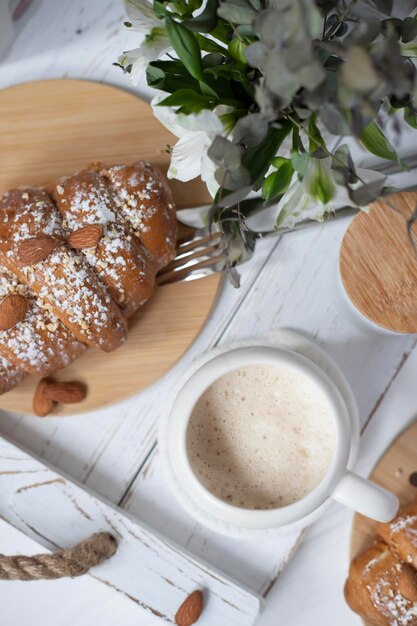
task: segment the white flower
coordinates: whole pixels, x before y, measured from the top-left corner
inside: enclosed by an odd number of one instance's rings
[[[160,25],[161,21],[156,16],[152,6],[147,0],[125,0],[124,4],[126,12],[130,20],[133,29],[137,30],[142,33],[148,33],[152,28]]]
[[[167,95],[158,96],[152,100],[153,111],[155,115],[167,129],[180,139],[173,148],[171,156],[171,162],[168,172],[168,178],[175,178],[184,182],[188,181],[200,176],[206,184],[210,194],[214,197],[219,187],[214,177],[216,166],[207,154],[209,148],[215,136],[224,134],[224,128],[219,116],[225,113],[225,107],[217,107],[213,110],[205,109],[196,114],[188,114],[176,113],[173,108],[156,106]]]
[[[305,219],[310,219],[322,221],[326,213],[330,213],[341,207],[349,206],[361,209],[365,209],[353,202],[344,186],[337,184],[330,167],[330,159],[311,159],[310,167],[301,182],[295,175],[291,185],[278,204],[278,217],[275,226],[292,228],[298,222]],[[386,178],[383,174],[374,171],[357,168],[357,173],[361,180],[368,183]],[[356,184],[359,188],[362,183]]]
[[[172,49],[172,47],[164,26],[164,21],[157,18],[150,3],[146,0],[125,0],[125,7],[133,28],[144,35],[144,40],[138,48],[126,52],[118,58],[118,62],[123,68],[129,74],[133,84],[137,84],[140,79],[144,76],[149,63],[157,60]]]

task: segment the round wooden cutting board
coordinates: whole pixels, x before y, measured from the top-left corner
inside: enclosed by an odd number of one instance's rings
[[[150,106],[128,92],[94,82],[74,80],[47,80],[23,84],[0,91],[0,193],[18,185],[40,185],[63,175],[68,175],[97,161],[109,164],[126,164],[143,158],[166,172],[170,160],[165,148],[177,141],[154,117]],[[63,415],[92,410],[130,396],[151,384],[171,367],[187,349],[198,334],[215,300],[221,277],[215,274],[204,279],[160,287],[153,298],[129,322],[129,337],[126,344],[109,355],[91,348],[69,367],[57,374],[56,379],[68,381],[75,380],[86,382],[89,391],[86,400],[78,405],[59,406],[54,414]],[[0,398],[0,408],[32,415],[32,399],[38,379],[30,376],[18,387]],[[199,181],[184,183],[172,181],[172,189],[178,207],[196,206],[210,201],[204,185]]]
[[[410,241],[407,230],[407,221],[415,210],[417,203],[417,192],[403,192],[394,194],[385,199],[372,204],[369,213],[360,212],[349,225],[342,242],[340,252],[340,273],[345,291],[356,309],[372,322],[386,329],[402,333],[417,333],[417,257],[416,250]],[[415,224],[411,230],[415,243],[417,231]]]
[[[415,422],[398,437],[382,457],[370,475],[370,479],[398,495],[401,505],[407,504],[413,501],[417,494],[417,422]],[[357,513],[354,517],[351,537],[350,554],[352,558],[374,541],[375,529],[377,522]]]

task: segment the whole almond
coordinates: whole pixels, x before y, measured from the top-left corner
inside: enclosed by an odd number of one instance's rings
[[[200,590],[196,590],[188,596],[179,608],[175,616],[175,623],[179,626],[190,626],[198,621],[203,609],[203,595]]]
[[[29,305],[27,298],[19,294],[10,294],[1,300],[0,305],[0,331],[5,331],[11,329],[25,318]]]
[[[92,224],[83,227],[73,232],[68,238],[68,243],[72,248],[77,249],[82,249],[93,248],[97,246],[103,236],[103,228],[98,224]]]
[[[54,238],[47,235],[39,235],[39,236],[24,240],[19,245],[17,252],[18,262],[23,266],[34,265],[46,259],[54,250],[58,244],[58,241]]]
[[[42,379],[39,383],[35,392],[33,400],[33,409],[35,414],[40,417],[44,417],[52,411],[54,404],[53,400],[47,397],[46,392],[47,387],[48,389],[49,381],[46,379]]]
[[[71,404],[78,403],[84,400],[86,396],[86,388],[83,384],[76,382],[53,382],[48,385],[45,390],[45,395],[52,401],[65,404]]]

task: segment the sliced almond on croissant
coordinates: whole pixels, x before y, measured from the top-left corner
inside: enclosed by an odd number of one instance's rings
[[[6,331],[12,328],[25,318],[29,305],[27,298],[19,294],[10,294],[1,300],[0,305],[0,331]]]

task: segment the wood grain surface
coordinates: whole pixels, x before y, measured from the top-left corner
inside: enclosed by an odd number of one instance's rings
[[[417,473],[417,422],[415,422],[402,433],[392,444],[380,459],[370,476],[373,481],[398,495],[401,505],[408,504],[415,498],[417,491],[416,486],[410,483],[410,476]],[[350,550],[351,559],[375,540],[375,530],[377,522],[357,513],[353,520]],[[364,621],[365,626],[373,625]]]
[[[401,505],[410,503],[416,497],[417,489],[410,483],[410,475],[417,473],[417,422],[415,422],[396,439],[380,459],[370,476],[373,481],[398,495]],[[359,514],[356,514],[353,521],[350,552],[352,558],[360,551],[373,541],[377,522]]]
[[[375,326],[360,324],[338,289],[338,253],[347,224],[343,221],[259,243],[253,260],[241,267],[242,286],[238,291],[226,283],[220,292],[218,303],[195,342],[174,368],[148,389],[116,405],[66,419],[52,417],[42,420],[7,412],[1,415],[0,431],[112,503],[120,503],[129,513],[188,549],[199,558],[212,563],[237,580],[268,597],[258,626],[275,626],[279,624],[334,626],[350,626],[361,623],[344,602],[342,591],[348,565],[348,549],[351,527],[351,512],[336,504],[305,536],[290,565],[280,572],[287,557],[280,539],[261,542],[234,542],[197,525],[178,505],[167,488],[155,445],[157,423],[168,390],[176,385],[181,371],[197,356],[211,347],[252,336],[262,336],[273,328],[292,327],[315,339],[336,361],[347,376],[358,401],[364,432],[357,470],[367,476],[384,449],[415,416],[415,373],[417,369],[416,338],[407,334],[386,335]],[[0,88],[43,78],[83,78],[117,85],[149,100],[155,93],[142,77],[136,86],[113,64],[122,50],[134,49],[141,43],[137,32],[122,25],[126,17],[121,0],[73,0],[69,2],[44,1],[32,3],[27,16],[18,25],[18,37],[0,66]],[[1,584],[0,594],[2,623],[20,626],[37,623],[47,626],[56,626],[58,614],[70,626],[113,626],[116,620],[126,626],[161,626],[167,622],[142,611],[134,601],[89,577],[54,582],[52,594],[50,582]],[[11,537],[2,531],[1,550],[28,552],[26,535],[10,544]],[[400,154],[415,154],[415,132],[407,126],[401,136]],[[398,188],[415,185],[416,172],[405,172],[388,182]],[[358,163],[363,157],[352,141],[352,156]],[[279,573],[278,584],[271,586]]]
[[[205,596],[204,609],[199,621],[200,626],[211,626],[216,623],[226,626],[252,626],[259,611],[261,602],[257,594],[248,591],[192,556],[184,549],[180,549],[139,522],[131,519],[123,511],[110,505],[46,466],[12,444],[0,437],[0,485],[2,496],[0,507],[0,518],[26,534],[48,549],[55,550],[72,545],[75,538],[82,539],[103,529],[113,535],[117,542],[117,551],[109,560],[87,573],[108,588],[115,590],[129,598],[147,617],[158,616],[162,623],[173,623],[176,611],[187,596],[196,589],[203,589]],[[3,544],[1,549],[10,554],[9,549]],[[17,462],[20,470],[15,470]]]
[[[12,187],[25,184],[40,185],[52,179],[75,172],[93,162],[99,161],[110,164],[127,163],[144,158],[165,172],[170,160],[165,147],[177,140],[154,118],[150,105],[123,90],[88,81],[68,80],[49,80],[27,83],[0,91],[0,193]],[[89,392],[86,400],[77,405],[59,405],[54,414],[65,415],[92,410],[130,396],[150,385],[174,364],[197,336],[214,302],[220,281],[220,276],[212,276],[205,279],[161,287],[154,296],[130,321],[129,339],[123,347],[108,355],[92,349],[55,377],[60,380],[78,380],[87,384]],[[1,408],[27,414],[32,414],[32,398],[38,379],[29,376],[19,388],[1,397]],[[174,181],[172,187],[178,208],[209,202],[205,187],[201,182],[181,183]]]
[[[417,333],[417,250],[410,241],[407,230],[407,221],[417,207],[417,192],[405,192],[392,195],[386,201],[382,200],[373,203],[369,213],[361,212],[351,223],[344,237],[340,252],[340,271],[344,287],[354,306],[366,317],[383,328],[403,333]]]

